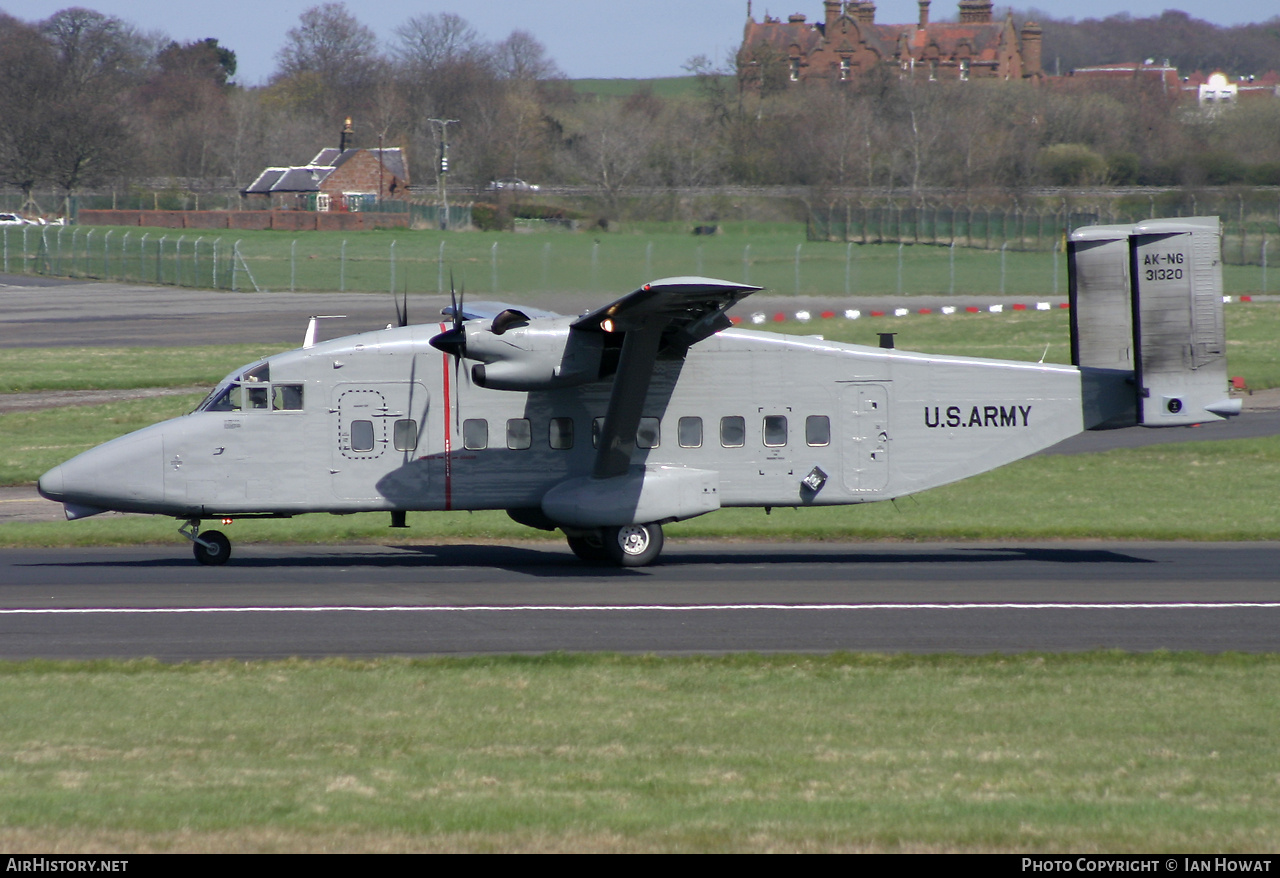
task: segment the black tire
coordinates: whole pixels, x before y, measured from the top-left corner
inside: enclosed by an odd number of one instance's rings
[[[200,564],[214,566],[225,564],[230,556],[230,541],[224,534],[218,531],[207,531],[199,535],[200,540],[209,543],[208,547],[198,542],[193,542],[193,549],[195,558]]]
[[[621,567],[637,567],[646,566],[656,560],[662,551],[664,540],[661,526],[656,523],[605,528],[603,534],[603,544],[610,561]]]
[[[610,563],[611,559],[599,538],[566,536],[569,547],[580,560],[592,564],[603,564]]]

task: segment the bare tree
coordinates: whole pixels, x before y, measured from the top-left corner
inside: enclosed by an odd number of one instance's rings
[[[394,30],[399,42],[393,49],[394,55],[401,63],[414,70],[424,71],[464,61],[473,63],[485,59],[490,50],[473,27],[462,17],[453,13],[419,15],[409,19]]]
[[[525,82],[533,82],[562,77],[563,75],[553,60],[547,57],[545,47],[529,32],[522,30],[515,30],[494,48],[495,62],[502,75],[509,80]]]
[[[326,123],[333,123],[368,103],[383,65],[374,33],[349,13],[344,3],[330,2],[306,10],[300,17],[299,26],[288,31],[285,44],[278,54],[279,66],[273,85],[297,108],[322,115]]]

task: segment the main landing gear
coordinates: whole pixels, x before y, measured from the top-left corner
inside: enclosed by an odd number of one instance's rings
[[[192,542],[195,559],[201,564],[215,566],[225,564],[230,556],[230,541],[223,533],[213,530],[200,533],[200,519],[192,519],[179,529],[180,533]]]
[[[660,524],[652,523],[603,528],[598,531],[566,536],[569,547],[581,560],[594,564],[612,564],[623,567],[639,567],[648,565],[655,561],[661,553],[664,543],[663,531]]]

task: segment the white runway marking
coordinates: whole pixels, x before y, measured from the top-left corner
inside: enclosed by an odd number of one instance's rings
[[[563,605],[361,606],[275,606],[110,608],[0,608],[0,615],[173,614],[302,613],[492,613],[539,611],[552,612],[681,612],[755,610],[791,611],[944,610],[1034,610],[1255,609],[1280,609],[1280,602],[1180,602],[1158,603],[880,603],[858,604],[702,604],[680,605]]]

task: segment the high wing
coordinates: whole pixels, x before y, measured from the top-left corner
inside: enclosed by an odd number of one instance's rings
[[[674,277],[654,281],[612,303],[583,315],[570,326],[574,331],[623,333],[622,347],[591,477],[601,479],[627,474],[636,441],[636,434],[657,356],[662,349],[682,356],[692,344],[732,325],[725,312],[734,304],[762,287],[700,277]]]

